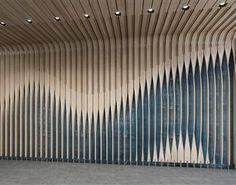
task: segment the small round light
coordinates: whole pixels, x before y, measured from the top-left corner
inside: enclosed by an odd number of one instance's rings
[[[154,9],[152,8],[150,8],[146,11],[149,13],[153,13],[154,11]]]
[[[56,16],[55,19],[56,21],[60,21],[60,17]]]
[[[6,23],[2,21],[0,23],[2,26],[6,26]]]
[[[222,7],[224,7],[228,4],[226,2],[223,2],[219,3],[219,5],[220,9]]]
[[[182,7],[182,11],[185,11],[189,9],[191,7],[189,5],[185,5]]]
[[[85,19],[86,18],[90,18],[89,14],[84,14]]]
[[[116,11],[115,14],[117,16],[121,16],[121,12],[120,11]]]
[[[26,22],[30,24],[32,23],[32,20],[31,19],[27,19]]]

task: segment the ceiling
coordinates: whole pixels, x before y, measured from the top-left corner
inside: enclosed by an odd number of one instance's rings
[[[5,26],[0,25],[0,46],[36,44],[60,42],[105,40],[106,39],[123,39],[129,37],[157,37],[162,36],[166,40],[166,44],[170,43],[174,35],[178,37],[184,36],[187,39],[198,39],[198,45],[200,37],[204,42],[207,37],[210,39],[215,37],[219,39],[220,35],[226,37],[229,32],[234,34],[236,27],[236,0],[227,0],[227,6],[220,8],[219,6],[220,0],[0,0],[0,21],[6,22]],[[183,5],[188,5],[191,7],[186,11],[182,11]],[[155,11],[151,14],[146,11],[151,7]],[[122,16],[116,16],[115,11],[120,11]],[[31,25],[25,21],[27,19],[32,19]],[[83,14],[88,14],[91,18],[85,18]],[[60,21],[55,20],[56,16],[60,17]]]

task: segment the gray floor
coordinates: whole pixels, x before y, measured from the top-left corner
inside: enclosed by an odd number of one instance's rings
[[[106,165],[90,164],[68,163],[44,162],[16,161],[6,161],[0,160],[0,185],[51,185],[64,185],[78,184],[82,185],[93,184],[146,184],[195,184],[201,185],[208,184],[231,185],[236,185],[236,170],[199,169],[187,168],[178,168],[158,167],[138,166]]]

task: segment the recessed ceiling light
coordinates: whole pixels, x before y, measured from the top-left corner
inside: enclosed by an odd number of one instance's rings
[[[84,14],[85,19],[86,18],[90,18],[89,14]]]
[[[3,27],[4,26],[7,24],[5,22],[1,21],[0,23]]]
[[[32,20],[31,19],[27,19],[26,22],[30,24],[32,23]]]
[[[226,2],[223,2],[219,3],[219,5],[220,9],[222,7],[224,7],[228,4]]]
[[[121,12],[120,11],[116,11],[115,14],[117,16],[121,16]]]
[[[152,8],[150,8],[146,11],[149,13],[153,13],[154,11],[154,9]]]
[[[189,9],[191,7],[189,5],[185,5],[182,7],[182,11],[185,11]]]
[[[56,21],[60,21],[60,17],[56,16],[55,19]]]

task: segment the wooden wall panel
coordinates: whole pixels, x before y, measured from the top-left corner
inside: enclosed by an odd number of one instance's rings
[[[155,140],[155,149],[158,141],[160,142],[161,150],[158,158],[155,153],[150,153],[151,149],[150,131],[150,112],[145,119],[145,85],[148,92],[148,103],[150,107],[150,92],[152,79],[156,84],[157,79],[153,80],[154,76],[151,71],[157,72],[150,65],[146,65],[150,49],[142,46],[136,46],[138,53],[144,52],[143,59],[138,58],[139,62],[134,66],[129,64],[126,57],[122,59],[118,57],[117,53],[132,53],[133,47],[129,47],[123,50],[121,45],[114,47],[110,47],[108,52],[99,52],[99,57],[95,57],[95,48],[98,42],[89,44],[90,48],[84,48],[76,47],[76,43],[69,43],[57,50],[48,47],[40,46],[40,50],[27,51],[19,53],[15,51],[11,52],[5,51],[1,53],[1,68],[3,69],[1,76],[2,91],[1,96],[3,99],[1,105],[2,116],[1,127],[1,151],[3,156],[27,158],[53,159],[74,160],[74,150],[79,151],[79,145],[75,150],[74,130],[75,132],[75,115],[78,115],[77,120],[80,120],[80,112],[83,116],[83,136],[84,138],[83,151],[86,151],[86,120],[88,120],[89,125],[89,156],[88,160],[91,160],[92,145],[91,122],[94,121],[98,114],[102,115],[104,109],[106,113],[106,123],[108,123],[109,113],[111,110],[112,122],[112,141],[113,161],[115,156],[114,149],[115,145],[114,134],[119,132],[117,144],[126,139],[120,136],[119,118],[117,124],[118,131],[115,130],[114,122],[115,111],[117,111],[117,117],[120,117],[120,107],[122,103],[125,108],[127,97],[129,100],[130,111],[132,108],[131,103],[133,92],[137,93],[135,98],[137,102],[139,98],[137,90],[133,91],[132,85],[134,80],[128,77],[130,72],[140,71],[139,67],[146,69],[146,76],[142,81],[140,78],[141,72],[136,72],[137,76],[134,75],[134,79],[140,79],[138,85],[137,89],[141,88],[142,114],[142,138],[142,162],[152,162],[156,161],[169,163],[177,160],[180,163],[192,163],[207,164],[211,163],[208,158],[203,158],[202,139],[202,123],[199,130],[200,144],[196,143],[196,133],[192,136],[194,137],[192,147],[200,147],[198,152],[192,148],[186,149],[189,147],[188,126],[191,123],[186,122],[186,129],[183,125],[182,111],[188,111],[189,105],[187,101],[187,110],[183,109],[183,103],[180,104],[179,143],[174,139],[170,144],[169,121],[169,117],[170,101],[167,99],[166,109],[161,108],[161,141]],[[168,96],[169,91],[167,86],[167,94],[163,94],[164,84],[168,85],[170,80],[170,74],[173,70],[170,65],[160,64],[156,77],[160,78],[161,86],[161,97]],[[228,161],[227,165],[231,165],[230,160],[231,155],[230,142],[234,140],[227,135],[227,157]],[[231,107],[229,103],[230,90],[228,93],[227,104],[228,108],[226,114],[229,115],[227,123],[226,122],[229,134],[231,129],[229,121]],[[222,131],[220,135],[220,158],[223,159],[224,136]],[[179,68],[181,80],[184,69],[188,77],[189,68]],[[195,117],[198,116],[202,117],[201,110],[202,105],[199,101],[199,111],[198,115],[195,108]],[[222,60],[233,59],[233,53],[229,52],[230,56]],[[106,64],[101,58],[105,58],[104,54],[109,56]],[[177,145],[178,147],[170,151],[170,145]],[[131,117],[125,113],[123,117],[131,119]],[[108,125],[107,126],[107,146],[109,141],[108,135]],[[61,128],[61,133],[58,132],[58,123]],[[145,143],[146,133],[148,141],[146,147]],[[58,138],[60,138],[61,147],[59,149]],[[87,154],[83,153],[83,159],[86,159]],[[149,128],[147,134],[145,130],[146,125]],[[181,87],[182,94],[187,92]],[[58,156],[58,150],[61,150],[61,156]],[[101,103],[104,95],[105,104]],[[180,103],[185,96],[180,96]],[[186,136],[185,147],[182,145]],[[138,125],[139,116],[137,115],[136,120]],[[127,39],[121,41],[128,44]],[[207,94],[202,94],[199,97],[207,96]],[[17,149],[20,141],[20,151]],[[219,165],[224,165],[222,159]],[[223,95],[223,86],[220,93]],[[200,78],[200,91],[202,85]],[[106,80],[105,90],[103,85]],[[162,98],[161,106],[164,106]],[[208,114],[214,114],[209,110]],[[130,149],[130,143],[124,143],[128,145]],[[147,152],[147,158],[143,155]],[[174,152],[178,154],[176,159]],[[221,108],[222,116],[223,114],[223,108]],[[163,117],[165,112],[167,118]],[[195,71],[192,76],[196,76]],[[109,77],[104,77],[105,73]],[[118,155],[120,150],[118,146]],[[107,148],[107,157],[109,152]],[[119,161],[123,160],[118,157]],[[224,66],[222,62],[220,66]],[[228,71],[233,70],[229,68]],[[173,136],[175,137],[175,130]]]
[[[168,1],[160,0],[124,0],[120,1],[92,0],[61,0],[56,3],[52,0],[32,1],[21,1],[14,3],[3,0],[0,4],[0,19],[7,24],[0,27],[0,78],[0,156],[26,159],[73,160],[90,161],[93,155],[97,161],[103,158],[102,133],[103,114],[105,113],[106,135],[106,162],[112,155],[112,162],[148,163],[146,162],[176,163],[187,165],[210,165],[214,167],[226,167],[235,164],[235,139],[230,133],[235,133],[235,117],[231,121],[233,108],[230,103],[231,99],[231,89],[235,89],[235,81],[231,83],[230,72],[235,69],[227,68],[228,80],[221,83],[219,92],[216,87],[217,80],[215,70],[216,62],[219,58],[221,78],[223,75],[223,61],[235,63],[234,56],[236,1],[228,0],[226,7],[220,8],[216,0],[189,0]],[[226,110],[221,104],[218,112],[216,108],[210,111],[209,88],[209,65],[211,58],[213,62],[214,105],[224,100],[224,93],[223,85],[227,84]],[[193,115],[193,123],[188,122],[190,115],[189,91],[188,79],[190,66],[192,66],[193,78],[197,76],[195,69],[199,65],[199,79],[193,79],[193,94],[194,98]],[[174,98],[173,107],[170,104],[169,90],[170,77],[175,85],[177,70],[179,71],[180,85],[180,96],[174,90]],[[214,161],[210,161],[210,122],[208,118],[213,115],[213,141]],[[174,113],[174,121],[179,116],[179,123],[173,121],[173,133],[170,133],[171,120],[169,112],[171,108],[179,106],[179,111]],[[203,93],[202,68],[204,61],[206,65],[206,93]],[[92,131],[92,121],[96,132],[98,118],[100,125],[100,143],[97,143],[97,133]],[[206,95],[206,130],[204,130],[203,110],[205,105],[202,101]],[[131,137],[135,137],[135,160],[131,161],[132,147]],[[157,82],[159,78],[161,102],[157,102]],[[152,86],[154,90],[154,111],[150,107],[152,102],[150,95]],[[189,137],[189,124],[194,126],[193,141]],[[154,123],[154,141],[151,135],[152,115]],[[100,144],[100,159],[97,159],[97,148],[91,148]],[[188,11],[182,11],[181,7],[187,3],[190,7]],[[121,143],[124,143],[124,159],[120,157],[122,149]],[[220,146],[219,157],[216,153],[218,138]],[[158,103],[160,103],[160,118],[156,114]],[[224,130],[226,124],[228,134],[226,144]],[[30,17],[34,23],[29,24],[24,21]],[[186,73],[186,83],[181,79],[184,72]],[[154,8],[152,15],[146,11],[150,8]],[[85,13],[89,13],[90,19],[83,18]],[[119,117],[123,106],[123,120]],[[218,133],[218,117],[220,121],[220,133]],[[135,134],[131,135],[134,124],[136,129]],[[53,20],[55,16],[60,16],[60,21]],[[112,145],[111,154],[108,145],[111,141]],[[222,160],[227,154],[227,164]],[[114,15],[119,9],[121,16]],[[228,118],[223,122],[224,112]],[[199,107],[194,106],[199,98]],[[221,159],[219,163],[215,162],[217,157]],[[180,100],[179,105],[176,99],[178,95]],[[218,101],[218,92],[222,98]],[[182,113],[187,112],[186,119]],[[224,151],[225,144],[227,151],[225,155]],[[83,131],[79,130],[82,123]],[[74,132],[77,125],[78,133]],[[127,106],[130,112],[126,113]],[[162,99],[167,97],[166,102]],[[109,127],[111,123],[111,134]],[[174,89],[178,88],[173,84]],[[156,139],[160,135],[160,140]]]

